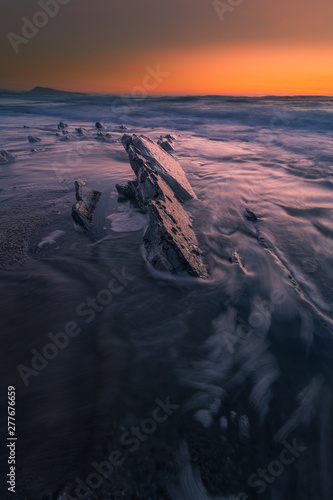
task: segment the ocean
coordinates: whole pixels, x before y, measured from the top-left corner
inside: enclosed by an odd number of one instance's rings
[[[17,499],[120,498],[130,499],[209,500],[281,499],[330,500],[332,488],[333,442],[333,97],[156,97],[77,95],[56,97],[13,95],[0,97],[0,149],[14,154],[14,161],[0,165],[0,213],[1,359],[1,399],[6,402],[7,386],[15,386],[17,402]],[[146,260],[142,240],[147,218],[132,201],[119,200],[115,186],[134,177],[121,141],[123,133],[147,135],[154,140],[169,133],[177,136],[172,154],[178,159],[199,200],[185,202],[209,273],[207,280],[156,272]],[[76,232],[71,219],[71,208],[75,200],[74,180],[81,179],[102,193],[90,232]],[[107,137],[98,137],[95,122],[101,122]],[[112,450],[123,458],[112,462]],[[29,144],[28,136],[42,140]],[[69,126],[58,130],[60,120]]]

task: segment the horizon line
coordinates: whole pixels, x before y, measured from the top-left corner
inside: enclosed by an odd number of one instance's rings
[[[130,93],[122,92],[124,93],[114,92],[97,91],[83,90],[69,90],[57,89],[49,87],[36,86],[28,90],[0,89],[0,92],[10,92],[18,94],[23,94],[30,93],[38,89],[46,91],[52,91],[62,93],[83,94],[83,95],[87,94],[110,96],[122,96],[140,99],[155,97],[214,97],[251,98],[249,97],[257,98],[261,97],[263,98],[267,97],[288,98],[304,98],[308,97],[315,98],[328,98],[333,97],[333,94],[231,94],[227,93],[215,94],[217,93],[207,94],[183,94],[171,93],[167,94],[163,93],[159,94],[155,93],[148,94],[145,96],[134,95]]]

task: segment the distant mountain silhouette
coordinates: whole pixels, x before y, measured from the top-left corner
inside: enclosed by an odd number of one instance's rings
[[[17,96],[21,95],[26,96],[26,95],[31,96],[42,96],[40,97],[47,96],[52,97],[70,95],[85,95],[85,94],[77,92],[65,91],[49,88],[38,86],[28,91],[17,91],[4,89],[0,89],[0,95],[17,95]]]
[[[78,92],[75,92],[65,91],[49,88],[47,88],[38,86],[27,92],[26,93],[26,94],[38,96],[58,96],[72,94],[82,94]]]

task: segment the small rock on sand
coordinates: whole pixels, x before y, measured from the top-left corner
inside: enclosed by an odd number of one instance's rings
[[[111,134],[107,132],[102,132],[101,131],[97,132],[97,134],[98,138],[104,140],[109,139],[111,138]]]
[[[79,135],[87,135],[87,132],[85,128],[80,127],[75,129],[76,131]]]
[[[65,123],[61,121],[57,126],[58,129],[63,129],[69,126]]]
[[[28,136],[28,140],[31,144],[32,143],[40,142],[41,140],[40,138],[32,136]]]
[[[5,164],[13,160],[14,158],[14,156],[12,154],[5,150],[1,150],[0,153],[0,164]]]
[[[246,219],[252,222],[257,222],[258,220],[258,218],[256,214],[251,210],[247,208],[245,210],[245,215]]]

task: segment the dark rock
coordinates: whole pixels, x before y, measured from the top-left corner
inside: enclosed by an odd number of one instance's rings
[[[28,136],[28,140],[30,143],[34,143],[42,141],[40,140],[42,139],[32,136]]]
[[[14,160],[14,156],[12,154],[5,150],[1,150],[0,153],[0,164],[5,164],[13,160]]]
[[[98,129],[102,129],[103,127],[103,126],[100,122],[96,122],[95,127]]]
[[[177,136],[176,136],[172,134],[168,134],[165,136],[165,140],[166,139],[169,141],[175,141],[177,140]]]
[[[85,128],[82,128],[80,127],[75,129],[78,134],[81,135],[87,135],[87,132]]]
[[[80,181],[75,181],[75,187],[77,203],[73,205],[72,210],[72,217],[75,224],[80,227],[88,231],[93,221],[93,215],[99,200],[102,193],[98,191],[90,189],[86,187],[84,182]]]
[[[62,135],[60,136],[62,141],[76,141],[77,139],[77,135],[74,133],[70,133],[70,132],[66,130],[62,130]]]
[[[160,137],[159,141],[158,139],[158,143],[166,152],[174,151],[174,149],[173,142],[178,139],[177,138],[176,136],[169,134],[168,133],[165,137],[161,136]]]
[[[58,137],[61,137],[61,134],[57,132],[55,135]]]
[[[97,135],[99,139],[106,140],[111,138],[111,134],[107,132],[103,132],[99,131],[98,133],[97,131]]]
[[[128,153],[131,165],[136,175],[136,180],[131,182],[125,187],[117,185],[118,192],[123,195],[129,192],[132,197],[134,195],[139,205],[149,216],[149,225],[144,235],[144,246],[146,250],[148,260],[157,270],[172,272],[186,272],[192,276],[204,278],[208,277],[207,270],[201,259],[201,252],[188,215],[179,199],[179,192],[185,197],[195,196],[178,162],[160,148],[148,138],[141,136],[141,138],[124,136],[123,141],[124,146]],[[178,196],[169,185],[175,186]],[[171,177],[174,172],[175,178]]]
[[[61,130],[59,129],[63,129],[69,126],[65,123],[61,121],[57,126],[58,129]]]
[[[25,129],[29,129],[31,127],[24,125],[23,129],[24,128]]]
[[[166,151],[168,152],[170,151],[174,151],[174,147],[173,146],[170,142],[166,140],[160,140],[162,139],[158,140],[157,144]]]
[[[127,130],[127,127],[123,125],[120,125],[119,129],[120,128],[122,130]]]
[[[31,148],[31,152],[37,152],[37,149],[33,148],[32,150]]]
[[[246,219],[252,222],[257,222],[258,220],[258,218],[255,213],[251,210],[247,208],[245,210],[245,215]]]
[[[77,135],[75,133],[71,133],[67,131],[63,130],[62,133],[61,140],[64,141],[76,141],[77,139]]]
[[[116,188],[120,196],[128,198],[136,198],[137,181],[129,181],[127,185],[123,186],[123,185],[116,184]]]

